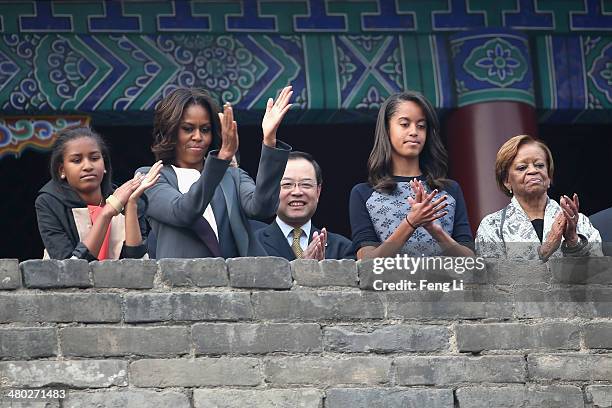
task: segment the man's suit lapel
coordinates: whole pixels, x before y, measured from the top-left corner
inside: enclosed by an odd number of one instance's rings
[[[262,230],[263,240],[263,244],[267,253],[272,256],[279,256],[287,259],[291,261],[295,259],[295,255],[278,225],[275,221]]]

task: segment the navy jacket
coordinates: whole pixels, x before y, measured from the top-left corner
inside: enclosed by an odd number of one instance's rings
[[[602,240],[602,251],[605,256],[612,256],[612,207],[611,207],[590,216],[589,218],[592,224],[599,232],[601,236]]]
[[[293,251],[276,222],[273,222],[264,228],[258,230],[256,234],[258,239],[262,244],[268,256],[276,256],[284,258],[290,261],[296,259]],[[344,236],[337,234],[328,232],[327,243],[325,251],[325,259],[355,259],[355,254],[353,248],[352,242]],[[310,232],[309,243],[315,231],[320,232],[320,230],[313,225]]]

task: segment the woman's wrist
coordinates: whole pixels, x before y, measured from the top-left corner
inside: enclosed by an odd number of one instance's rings
[[[128,211],[128,210],[137,209],[138,203],[137,205],[139,197],[134,197],[136,198],[130,197],[128,200],[128,201],[125,206],[125,210]]]
[[[263,143],[267,146],[273,148],[277,147],[276,146],[276,132],[275,132],[268,135],[265,135],[264,133]]]
[[[575,247],[579,245],[580,241],[580,240],[577,234],[575,234],[571,237],[569,237],[565,239],[565,242],[567,247]]]
[[[405,217],[405,219],[408,224],[412,229],[416,231],[416,230],[420,225],[414,221],[410,219],[408,213]]]
[[[455,242],[449,234],[440,226],[434,222],[431,222],[424,226],[429,234],[439,243],[444,243],[450,245],[456,244],[459,245],[459,244]]]
[[[550,256],[550,252],[548,247],[543,244],[538,249],[538,255],[540,260],[544,262],[546,262]]]
[[[235,153],[234,153],[222,149],[218,151],[217,158],[223,160],[227,160],[227,161],[231,160]]]
[[[107,204],[102,207],[101,217],[102,217],[106,219],[111,219],[118,214],[115,208],[110,205],[111,204]]]

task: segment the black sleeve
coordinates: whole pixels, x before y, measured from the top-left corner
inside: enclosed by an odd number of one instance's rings
[[[279,204],[280,182],[285,170],[289,154],[291,150],[291,146],[277,139],[276,147],[272,148],[262,144],[257,176],[255,182],[243,169],[238,169],[240,175],[239,180],[239,195],[242,208],[249,219],[264,220],[275,215]]]
[[[138,201],[137,206],[138,219],[142,240],[141,245],[135,246],[127,246],[124,240],[124,242],[119,259],[130,258],[141,259],[147,252],[147,240],[149,232],[149,226],[145,218],[147,203],[144,193]]]
[[[340,259],[356,259],[356,253],[355,248],[352,242],[343,236],[341,236],[342,240],[341,247],[341,255]]]
[[[349,212],[352,235],[352,239],[355,251],[365,246],[377,246],[381,243],[372,223],[369,213],[366,206],[366,202],[372,192],[372,188],[365,184],[359,184],[352,189],[349,202]]]
[[[468,218],[467,208],[464,199],[462,191],[458,183],[454,181],[452,181],[448,189],[449,194],[453,196],[456,202],[455,214],[452,237],[456,242],[462,245],[467,246],[473,249],[474,243]]]
[[[35,206],[39,231],[44,245],[51,259],[68,259],[73,257],[90,261],[98,260],[91,254],[86,246],[80,241],[75,244],[71,238],[67,230],[66,220],[62,223],[57,213],[53,211],[54,204],[57,200],[48,195],[42,194],[37,197],[35,202]]]

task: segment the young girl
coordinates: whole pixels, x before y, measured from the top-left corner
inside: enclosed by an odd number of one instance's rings
[[[472,239],[464,200],[459,184],[446,178],[447,154],[440,140],[438,120],[434,109],[428,100],[417,92],[406,91],[389,97],[380,108],[376,125],[375,140],[368,162],[369,173],[368,182],[356,185],[351,192],[349,207],[353,241],[357,252],[357,258],[389,257],[398,254],[407,254],[411,256],[434,256],[438,255],[473,256],[471,248]]]
[[[140,258],[146,254],[146,249],[140,232],[145,226],[144,215],[139,216],[137,203],[143,192],[158,180],[161,162],[156,163],[147,175],[139,174],[113,191],[111,183],[112,172],[108,148],[100,136],[89,128],[74,128],[61,131],[52,151],[50,166],[52,180],[42,187],[35,202],[39,230],[46,249],[45,256],[54,259],[76,258],[91,261],[99,259]],[[120,213],[124,210],[125,216]]]

